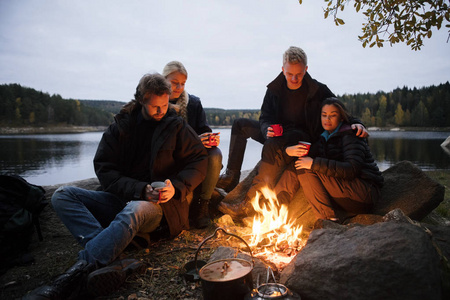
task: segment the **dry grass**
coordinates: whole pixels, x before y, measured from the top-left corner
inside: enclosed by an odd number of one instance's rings
[[[440,170],[438,171],[426,171],[425,173],[430,177],[438,182],[445,187],[445,192],[444,199],[441,203],[433,212],[431,216],[435,215],[441,218],[447,219],[447,221],[450,221],[450,170]],[[423,221],[427,221],[427,219]]]

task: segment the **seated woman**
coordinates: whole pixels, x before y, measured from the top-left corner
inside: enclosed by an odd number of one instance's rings
[[[222,154],[219,148],[217,147],[220,143],[220,134],[212,134],[212,130],[209,126],[206,119],[206,115],[199,98],[193,95],[188,94],[185,90],[185,85],[188,76],[187,71],[182,63],[177,61],[173,61],[166,64],[163,70],[162,75],[172,84],[172,93],[169,100],[170,104],[177,112],[194,130],[197,133],[208,153],[208,167],[206,177],[194,194],[194,196],[199,198],[194,198],[190,205],[190,216],[194,223],[194,226],[198,228],[205,228],[210,224],[209,209],[209,203],[213,192],[219,177],[222,166]],[[199,188],[200,190],[200,196],[196,195]]]
[[[321,118],[322,126],[325,130],[322,134],[320,139],[311,150],[310,156],[300,156],[295,162],[295,168],[297,172],[297,176],[306,197],[319,219],[325,219],[341,223],[356,215],[370,212],[374,203],[380,196],[380,189],[384,181],[380,171],[371,153],[366,139],[358,138],[348,122],[350,116],[342,102],[335,98],[328,98],[322,103]],[[287,152],[297,151],[298,155],[307,154],[306,150],[302,150],[297,146],[290,146]]]

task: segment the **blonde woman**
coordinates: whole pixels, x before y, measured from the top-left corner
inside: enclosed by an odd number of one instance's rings
[[[219,177],[222,166],[222,153],[218,147],[220,143],[220,136],[218,133],[212,134],[212,129],[210,128],[206,119],[206,115],[199,98],[186,92],[185,86],[188,76],[187,70],[181,62],[173,61],[166,64],[162,74],[171,84],[172,88],[172,93],[169,100],[171,105],[177,112],[194,130],[197,133],[208,153],[208,166],[206,178],[194,193],[194,198],[190,206],[190,216],[196,228],[206,228],[210,223],[209,208],[209,204],[213,192]]]

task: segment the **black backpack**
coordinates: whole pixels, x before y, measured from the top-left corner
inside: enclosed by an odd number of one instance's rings
[[[41,242],[43,239],[39,222],[39,215],[48,203],[45,196],[45,190],[40,186],[31,184],[21,177],[16,175],[0,175],[0,274],[4,273],[9,267],[19,264],[32,262],[33,258],[28,252],[28,248],[35,228]]]

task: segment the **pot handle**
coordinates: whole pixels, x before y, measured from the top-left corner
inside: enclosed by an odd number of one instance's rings
[[[246,246],[252,258],[252,262],[254,265],[254,258],[252,254],[251,248],[249,246],[246,241],[237,235],[230,233],[229,233],[224,229],[220,227],[218,227],[211,236],[208,237],[203,240],[200,244],[195,254],[195,260],[194,258],[195,263],[195,267],[198,271],[197,262],[197,257],[200,250],[204,243],[208,240],[216,236],[216,235],[218,231],[222,231],[226,234],[237,238],[241,240]]]

